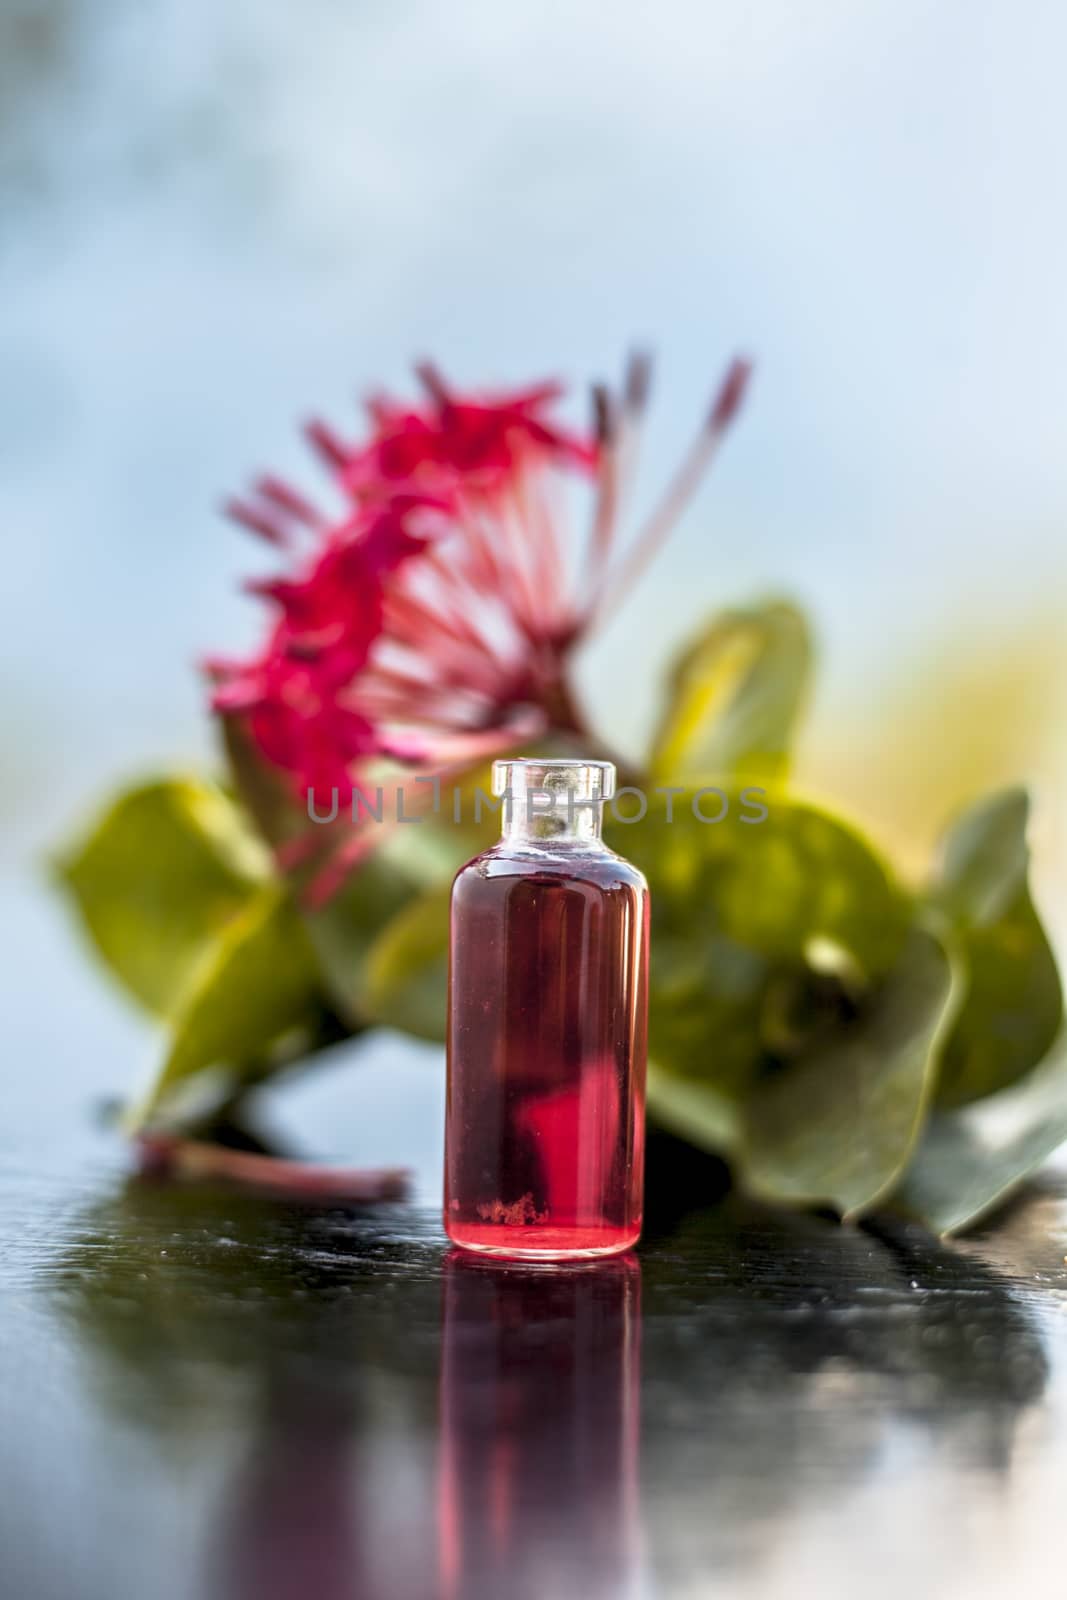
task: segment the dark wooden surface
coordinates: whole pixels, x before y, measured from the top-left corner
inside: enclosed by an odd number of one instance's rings
[[[715,1192],[717,1171],[670,1145],[653,1150],[656,1192],[675,1198],[654,1213],[638,1258],[604,1268],[524,1270],[473,1266],[447,1253],[432,1208],[400,1205],[379,1213],[324,1212],[216,1191],[171,1189],[129,1182],[112,1147],[95,1141],[62,1162],[6,1158],[0,1171],[0,1591],[7,1600],[274,1600],[457,1596],[511,1600],[614,1596],[998,1596],[1061,1593],[1061,1502],[1067,1487],[1063,1362],[1067,1325],[1066,1210],[1050,1185],[974,1240],[948,1247],[901,1228],[845,1230],[814,1217],[769,1215],[730,1199],[694,1210],[691,1194]]]

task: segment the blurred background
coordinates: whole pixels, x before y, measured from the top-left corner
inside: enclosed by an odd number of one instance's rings
[[[45,855],[119,780],[214,758],[196,657],[248,643],[257,617],[237,584],[264,556],[217,517],[218,500],[266,465],[311,481],[296,425],[311,410],[345,424],[367,387],[408,385],[411,360],[430,355],[461,384],[508,384],[555,373],[572,383],[577,416],[591,378],[614,376],[635,341],[654,348],[660,364],[640,487],[650,497],[691,433],[729,356],[743,350],[758,364],[752,396],[713,476],[656,568],[583,661],[583,684],[610,738],[639,751],[671,650],[717,605],[786,590],[811,608],[821,643],[821,673],[798,772],[802,785],[856,813],[917,872],[950,809],[980,786],[1022,777],[1037,788],[1038,893],[1052,926],[1067,935],[1065,660],[1067,330],[1062,77],[1067,17],[1060,7],[963,0],[750,0],[518,6],[475,0],[389,6],[277,0],[0,0],[0,502],[6,602],[0,640],[1,962],[8,1066],[0,1144],[39,1152],[100,1096],[126,1092],[155,1047],[147,1026],[92,968],[45,880]],[[286,1115],[319,1150],[415,1163],[428,1185],[436,1168],[441,1080],[414,1043],[363,1046],[363,1072],[315,1077],[286,1091]],[[361,1102],[382,1106],[397,1147],[360,1148]]]

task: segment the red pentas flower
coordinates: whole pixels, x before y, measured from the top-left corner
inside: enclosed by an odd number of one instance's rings
[[[323,423],[312,423],[307,434],[328,467],[345,509],[331,519],[287,483],[262,476],[250,497],[230,502],[230,515],[288,555],[288,571],[249,586],[273,611],[263,648],[249,661],[211,660],[215,709],[243,719],[262,756],[325,805],[333,788],[348,797],[369,760],[386,757],[431,769],[473,761],[549,730],[584,732],[568,681],[568,658],[658,548],[710,461],[742,398],[749,367],[739,360],[730,367],[705,423],[662,500],[623,554],[617,552],[620,509],[632,470],[638,427],[648,391],[648,363],[638,358],[630,366],[621,395],[595,390],[594,422],[587,434],[567,428],[553,414],[562,391],[551,382],[501,395],[459,396],[429,366],[418,369],[427,398],[409,407],[378,396],[369,403],[369,434],[349,445]],[[572,538],[560,485],[570,474],[593,488],[589,532],[582,541]]]
[[[406,481],[443,472],[461,476],[468,490],[479,486],[486,490],[508,478],[520,466],[523,454],[535,449],[558,460],[589,468],[595,462],[595,445],[544,417],[545,409],[561,397],[561,386],[550,382],[509,394],[478,400],[455,396],[434,368],[424,363],[417,371],[431,399],[430,409],[401,408],[383,396],[372,399],[368,407],[375,431],[369,443],[343,463],[344,480],[353,490],[380,482]]]

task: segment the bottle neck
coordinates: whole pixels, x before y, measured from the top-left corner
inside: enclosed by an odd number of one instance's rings
[[[501,780],[496,789],[502,800],[502,838],[509,845],[539,849],[601,849],[604,800],[611,787],[604,781],[603,764],[517,761],[498,764]]]
[[[511,803],[505,795],[502,811],[502,839],[508,843],[533,845],[539,848],[552,847],[584,846],[594,848],[602,845],[602,802],[575,802],[569,813],[566,797],[549,810],[552,802],[531,789],[527,795],[513,797]]]

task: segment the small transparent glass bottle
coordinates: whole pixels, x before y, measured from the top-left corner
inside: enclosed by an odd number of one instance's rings
[[[603,803],[614,793],[615,768],[608,762],[513,760],[494,763],[493,792],[502,798],[503,836],[497,844],[462,868],[452,885],[444,1222],[449,1238],[463,1248],[501,1256],[549,1259],[611,1255],[635,1244],[641,1228],[647,1035],[648,893],[643,875],[601,841]]]

